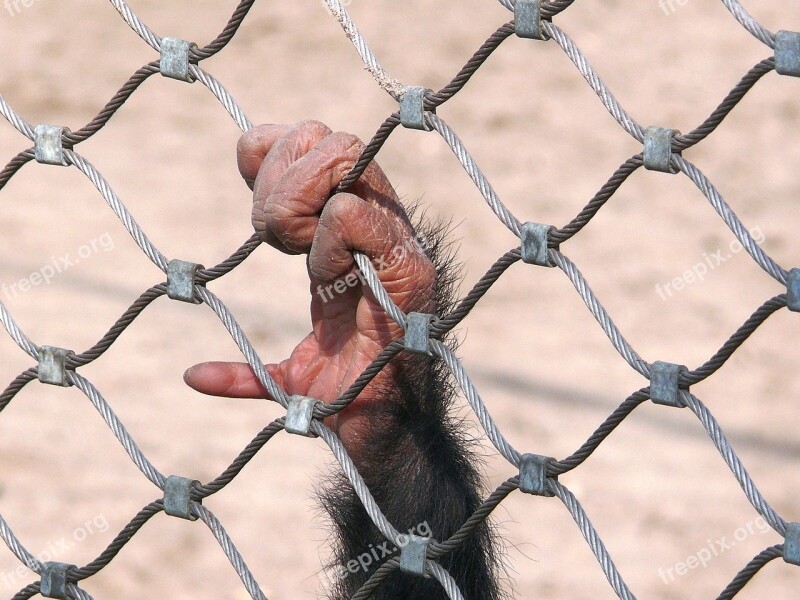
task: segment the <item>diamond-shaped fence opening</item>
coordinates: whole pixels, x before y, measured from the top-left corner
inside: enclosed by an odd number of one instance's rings
[[[800,32],[767,30],[737,0],[721,0],[729,15],[743,29],[742,43],[760,44],[764,55],[694,129],[682,133],[663,123],[640,122],[628,112],[559,21],[570,11],[579,9],[573,0],[500,0],[506,18],[491,26],[485,42],[442,89],[429,89],[412,81],[401,81],[385,68],[341,0],[324,0],[330,16],[349,39],[368,72],[393,105],[340,189],[348,189],[400,127],[423,132],[450,150],[491,211],[492,226],[503,227],[514,242],[451,312],[431,321],[429,316],[403,313],[384,290],[369,259],[359,254],[355,258],[370,288],[389,316],[405,329],[405,348],[431,352],[447,366],[494,451],[507,462],[508,479],[488,496],[482,509],[489,515],[516,489],[533,495],[528,502],[560,502],[571,515],[617,597],[635,598],[579,498],[559,477],[580,468],[628,416],[649,400],[661,411],[680,410],[694,415],[755,512],[783,541],[763,549],[733,577],[719,598],[732,598],[773,558],[800,565],[800,528],[796,514],[783,514],[762,494],[723,429],[693,388],[714,375],[770,316],[779,311],[800,311],[800,271],[791,263],[781,264],[763,247],[712,181],[684,152],[706,140],[766,76],[800,77]],[[0,514],[0,536],[14,555],[40,579],[21,589],[13,598],[46,597],[91,598],[82,585],[101,570],[114,569],[114,558],[148,520],[162,511],[179,518],[202,521],[214,536],[251,598],[267,598],[222,522],[202,501],[227,487],[256,453],[270,451],[269,441],[283,429],[310,431],[323,440],[357,491],[376,527],[391,541],[399,532],[384,515],[336,435],[320,421],[351,403],[360,389],[355,384],[334,403],[323,405],[288,395],[272,380],[236,316],[214,290],[214,283],[238,267],[260,244],[254,234],[220,264],[204,267],[186,256],[168,256],[149,236],[81,144],[113,127],[113,115],[152,77],[164,77],[207,90],[242,132],[253,126],[244,109],[205,64],[226,49],[247,19],[256,0],[242,0],[215,40],[205,44],[153,30],[124,0],[109,0],[123,21],[156,54],[148,64],[131,66],[132,76],[90,122],[82,126],[30,121],[24,106],[10,102],[0,93],[0,113],[19,135],[22,147],[0,172],[0,191],[31,163],[76,170],[90,182],[145,256],[162,273],[91,348],[58,348],[41,339],[31,339],[0,297],[0,321],[20,352],[29,355],[29,366],[8,384],[0,397],[0,414],[26,386],[48,385],[77,388],[94,407],[143,477],[164,492],[140,510],[92,563],[80,565],[38,559],[15,529],[15,520]],[[719,350],[700,365],[682,365],[639,354],[576,263],[569,258],[569,243],[587,227],[634,172],[655,171],[651,176],[686,178],[752,260],[782,291],[764,294],[763,303],[728,338],[721,337]],[[461,324],[489,290],[516,263],[524,263],[533,278],[546,269],[561,271],[619,356],[643,381],[572,455],[553,459],[536,453],[536,440],[504,435],[468,368],[440,338]],[[102,356],[150,304],[168,299],[200,305],[218,318],[265,388],[289,414],[268,424],[217,479],[204,482],[163,472],[139,446],[114,409],[114,397],[106,397],[81,371]],[[562,52],[619,128],[619,135],[631,138],[639,148],[633,155],[620,157],[619,166],[584,207],[564,226],[531,221],[532,209],[524,214],[509,208],[447,118],[447,105],[503,45],[518,39]],[[440,582],[451,599],[462,595],[437,559],[478,523],[467,523],[454,537],[420,546],[415,565]],[[398,561],[374,574],[364,589],[371,588],[400,566]],[[374,363],[382,366],[404,347],[398,339]],[[661,2],[666,14],[687,3]],[[7,1],[6,7],[12,15],[25,3]],[[637,476],[620,470],[618,477]],[[705,507],[696,507],[699,520]]]

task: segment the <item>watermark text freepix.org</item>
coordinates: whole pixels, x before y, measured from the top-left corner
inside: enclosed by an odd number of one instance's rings
[[[6,10],[12,17],[17,15],[21,13],[23,9],[31,7],[34,3],[40,0],[3,0],[3,5]]]
[[[427,241],[418,235],[413,238],[404,239],[396,244],[389,252],[372,261],[374,268],[378,272],[399,264],[409,252],[416,253],[425,253],[429,246]],[[334,296],[344,294],[347,290],[356,286],[359,282],[366,287],[366,278],[357,266],[352,272],[325,286],[318,285],[316,292],[322,301],[326,303],[334,298]]]
[[[703,253],[702,259],[686,270],[679,276],[663,284],[657,282],[654,289],[661,299],[665,300],[675,293],[696,282],[704,280],[709,273],[743,250],[743,245],[735,238],[729,245],[727,250],[720,249],[712,253]],[[755,227],[749,232],[756,244],[761,245],[765,239],[765,235],[759,227]]]
[[[20,280],[12,283],[0,283],[0,291],[5,298],[9,300],[29,291],[34,287],[44,284],[48,284],[60,274],[75,266],[81,262],[102,250],[106,252],[112,251],[116,246],[110,234],[107,232],[78,247],[74,253],[69,252],[60,256],[51,256],[50,261]]]
[[[705,568],[711,561],[736,545],[757,533],[764,534],[771,530],[770,526],[761,515],[735,530],[731,538],[724,536],[715,540],[707,539],[707,545],[668,568],[659,567],[658,573],[665,585],[675,581],[677,577],[682,576],[690,571],[699,567]]]
[[[408,544],[411,535],[422,537],[429,537],[433,534],[426,520],[425,521],[409,529],[407,534],[399,533],[394,541],[395,546],[388,540],[378,544],[370,544],[365,552],[343,564],[337,565],[325,570],[326,575],[330,578],[345,579],[351,574],[355,574],[361,571],[366,572],[371,565],[383,563],[401,548]]]

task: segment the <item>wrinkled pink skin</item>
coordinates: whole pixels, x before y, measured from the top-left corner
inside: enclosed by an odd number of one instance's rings
[[[310,281],[312,331],[296,347],[290,357],[277,364],[266,365],[269,373],[288,394],[311,396],[329,403],[343,393],[390,341],[403,335],[401,329],[387,316],[367,288],[358,283],[339,294],[332,287],[320,297],[318,285],[323,289],[352,273],[355,266],[352,252],[358,250],[370,258],[378,270],[380,280],[394,302],[404,311],[432,311],[436,269],[420,249],[408,243],[415,233],[387,177],[373,161],[350,191],[329,196],[356,162],[364,146],[355,136],[342,132],[334,133],[320,122],[307,121],[294,125],[260,125],[243,136],[238,145],[238,168],[253,192],[252,222],[261,240],[288,254],[308,253],[307,268]],[[198,391],[216,396],[269,398],[246,363],[209,362],[193,366],[183,376],[187,384]],[[380,402],[379,390],[391,386],[398,367],[393,361],[374,379],[348,408],[326,420],[326,424],[337,432],[355,461],[360,453],[371,403]]]

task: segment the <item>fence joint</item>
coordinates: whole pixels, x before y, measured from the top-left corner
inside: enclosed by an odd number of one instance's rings
[[[194,487],[199,481],[172,475],[165,480],[163,501],[164,511],[168,515],[192,521],[196,520],[198,517],[192,514],[192,505],[191,492]]]
[[[69,128],[59,126],[44,124],[40,124],[35,127],[34,132],[35,157],[36,161],[42,164],[61,166],[69,166],[64,156],[64,151],[62,139],[64,132],[70,132]]]
[[[679,134],[679,130],[652,126],[646,129],[644,133],[643,161],[645,169],[673,174],[679,171],[671,165],[671,159],[673,154],[672,141],[675,136]],[[680,154],[679,151],[674,154]]]
[[[418,86],[413,87],[406,87],[400,101],[400,116],[401,124],[407,128],[427,131],[431,131],[432,129],[425,119],[424,97],[426,93],[433,93],[430,89]],[[435,113],[435,109],[429,112]]]
[[[75,355],[73,351],[67,349],[44,345],[39,348],[38,378],[40,382],[53,385],[65,387],[71,385],[66,378],[66,358],[71,355]]]
[[[414,353],[427,355],[431,356],[432,354],[429,348],[430,326],[432,318],[432,314],[412,312],[406,316],[405,346],[405,350]]]
[[[800,312],[800,268],[791,268],[787,277],[787,308],[791,311],[796,312]]]
[[[788,31],[782,30],[777,32],[775,39],[775,69],[778,74],[797,77],[800,77],[800,32]]]
[[[514,8],[514,22],[516,35],[521,38],[530,39],[545,40],[542,30],[541,19],[541,0],[516,0]]]
[[[522,260],[526,263],[547,267],[553,267],[556,265],[550,260],[548,249],[548,234],[554,227],[550,225],[531,222],[527,222],[522,225],[520,236]]]
[[[75,565],[59,562],[44,562],[41,574],[40,588],[40,592],[43,597],[59,599],[63,600],[67,598],[67,573]]]
[[[427,550],[431,538],[413,535],[409,535],[407,543],[401,548],[400,565],[400,570],[406,573],[413,574],[424,577],[425,575],[425,565]]]
[[[651,365],[650,384],[650,397],[653,403],[678,408],[683,408],[686,406],[680,398],[679,389],[679,376],[681,372],[688,372],[687,366],[661,361],[656,361]]]
[[[163,37],[161,41],[161,49],[160,72],[162,76],[191,83],[195,80],[190,72],[190,65],[189,58],[191,50],[197,45],[182,39],[171,37]]]
[[[549,490],[547,483],[548,478],[547,473],[547,466],[555,462],[555,458],[551,457],[527,453],[520,456],[519,490],[525,493],[539,496],[550,497],[554,496],[553,492]],[[557,476],[550,478],[557,482]]]
[[[289,400],[284,427],[287,433],[309,437],[314,437],[315,435],[310,429],[314,409],[321,401],[316,398],[299,395],[291,395]]]
[[[202,301],[196,294],[195,289],[195,285],[206,285],[196,281],[196,277],[197,271],[203,269],[203,265],[184,261],[176,259],[172,259],[168,264],[167,278],[167,294],[170,299],[181,301],[194,304],[198,304]]]

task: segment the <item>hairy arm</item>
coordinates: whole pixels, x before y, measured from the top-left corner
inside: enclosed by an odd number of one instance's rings
[[[284,253],[307,254],[307,269],[310,282],[312,330],[285,361],[267,366],[269,373],[287,393],[311,396],[330,403],[346,390],[388,343],[402,336],[402,330],[390,319],[358,276],[352,252],[359,251],[369,257],[392,300],[405,312],[438,312],[450,302],[446,260],[441,257],[442,235],[432,230],[425,248],[413,242],[417,234],[386,176],[373,162],[348,193],[331,194],[362,153],[363,145],[354,135],[332,131],[319,122],[309,121],[294,125],[267,125],[255,128],[241,138],[238,150],[239,171],[253,190],[253,224],[261,239]],[[400,532],[411,531],[443,540],[454,534],[479,505],[479,479],[463,432],[448,414],[452,394],[442,367],[429,357],[402,353],[381,371],[347,408],[325,422],[338,434],[384,514]],[[320,497],[337,530],[339,542],[334,551],[338,575],[332,598],[351,597],[382,562],[393,556],[394,543],[387,546],[346,480],[335,476]],[[466,543],[439,561],[456,580],[466,599],[498,599],[494,548],[489,529],[484,524]],[[246,363],[205,363],[189,368],[184,379],[193,388],[208,394],[239,397],[269,397]],[[371,596],[383,600],[447,598],[437,582],[397,572]],[[362,559],[357,570],[351,561],[369,555],[375,560]]]

